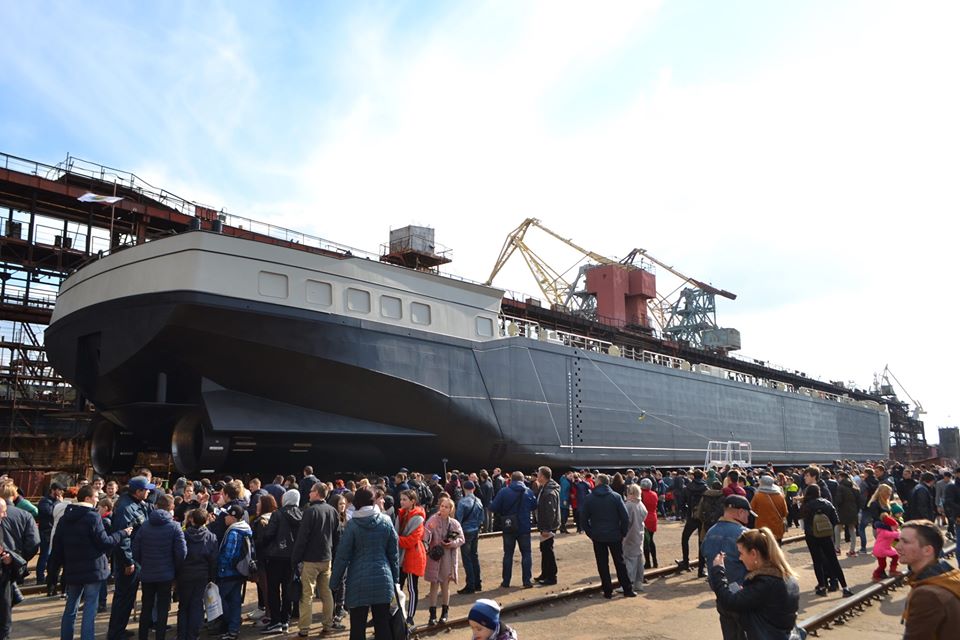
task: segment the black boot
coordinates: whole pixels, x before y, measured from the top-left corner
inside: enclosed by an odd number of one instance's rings
[[[675,561],[678,567],[678,571],[690,571],[689,560],[681,560],[679,561]]]
[[[429,616],[428,625],[432,626],[437,624],[437,619],[436,615],[437,609],[434,605],[429,608]]]
[[[441,614],[439,621],[441,623],[447,623],[449,615],[449,606],[443,604]]]
[[[658,562],[655,556],[653,558],[653,568],[658,568]]]

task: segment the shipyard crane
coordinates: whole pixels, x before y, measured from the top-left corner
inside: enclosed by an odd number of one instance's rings
[[[895,382],[911,402],[914,408],[911,413],[911,418],[918,419],[920,415],[926,414],[922,404],[913,398],[906,389],[889,368],[889,365],[885,365],[883,372],[878,376],[874,376],[874,391],[885,397],[890,397],[896,399],[897,395],[891,380]]]
[[[514,253],[518,250],[530,269],[547,301],[551,306],[568,308],[580,276],[572,283],[567,281],[564,276],[553,268],[525,243],[525,236],[530,227],[536,227],[584,255],[587,258],[599,264],[615,264],[616,261],[579,246],[570,239],[563,237],[546,227],[537,218],[527,218],[515,229],[508,234],[494,267],[485,284],[489,286]]]
[[[650,269],[647,263],[658,265],[678,278],[690,287],[684,288],[676,302],[671,303],[657,292],[647,305],[661,332],[676,340],[687,342],[694,346],[728,350],[739,349],[739,333],[732,329],[719,329],[715,319],[715,295],[734,300],[736,295],[685,275],[641,249],[633,249],[623,260],[617,261],[585,248],[544,226],[538,218],[527,218],[515,229],[508,234],[492,271],[486,282],[489,286],[513,254],[519,250],[545,298],[552,307],[592,318],[596,317],[595,298],[579,286],[589,270],[597,265],[618,265],[628,269]],[[590,262],[580,266],[575,278],[571,282],[564,274],[552,267],[526,243],[526,235],[531,227],[536,227],[583,255]]]
[[[697,347],[714,348],[727,351],[740,348],[739,333],[732,329],[721,329],[716,322],[716,295],[732,300],[737,298],[736,294],[685,275],[666,263],[649,254],[644,248],[634,248],[620,263],[625,264],[634,264],[637,259],[647,260],[666,270],[682,281],[681,287],[686,284],[691,286],[683,288],[675,302],[664,308],[663,316],[667,318],[662,329],[664,334]]]

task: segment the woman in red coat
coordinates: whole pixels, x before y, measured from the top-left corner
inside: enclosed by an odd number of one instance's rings
[[[657,512],[659,497],[657,493],[652,490],[653,484],[649,478],[643,478],[640,483],[641,489],[641,501],[647,509],[647,516],[644,522],[646,534],[644,542],[645,568],[658,567],[658,563],[654,538],[657,528],[658,519]]]
[[[401,574],[400,583],[402,589],[406,583],[407,591],[407,625],[413,626],[418,600],[418,586],[419,578],[424,576],[426,565],[426,551],[423,543],[424,527],[426,516],[424,509],[418,505],[418,493],[414,490],[405,490],[400,493],[400,509],[397,519],[400,555],[399,560]]]

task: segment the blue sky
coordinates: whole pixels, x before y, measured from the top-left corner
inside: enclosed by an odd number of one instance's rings
[[[12,1],[0,6],[5,32],[0,49],[6,64],[0,79],[0,151],[54,164],[68,154],[131,171],[186,198],[375,251],[392,228],[415,222],[436,227],[438,240],[454,250],[454,272],[483,281],[507,232],[529,215],[597,252],[619,257],[638,245],[691,275],[739,293],[738,301],[720,305],[721,324],[741,329],[746,353],[824,377],[867,383],[888,364],[928,410],[928,429],[959,422],[950,363],[959,359],[951,321],[958,309],[950,290],[957,195],[960,97],[956,71],[960,42],[952,33],[960,14],[956,3],[834,2],[291,2],[35,3]],[[531,292],[536,286],[519,263],[507,268],[496,284]],[[531,239],[563,266],[572,260],[546,239]]]

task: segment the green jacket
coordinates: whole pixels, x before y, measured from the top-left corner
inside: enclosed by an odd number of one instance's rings
[[[14,502],[14,506],[30,513],[33,518],[36,519],[39,513],[37,507],[24,497],[20,495]]]

